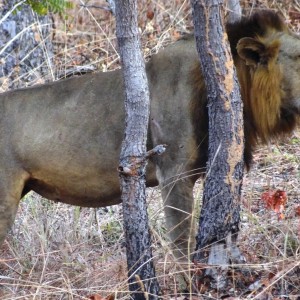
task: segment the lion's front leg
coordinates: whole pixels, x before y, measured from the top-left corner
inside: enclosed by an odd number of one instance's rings
[[[14,221],[16,214],[18,206],[18,204],[14,200],[16,199],[12,199],[9,197],[5,197],[0,200],[0,245],[3,243],[7,233],[11,227]]]
[[[10,170],[7,168],[3,167],[0,175],[2,179],[0,183],[0,245],[3,243],[7,233],[10,229],[15,219],[22,192],[24,187],[25,182],[28,177],[27,173],[23,171],[18,172],[14,170]]]

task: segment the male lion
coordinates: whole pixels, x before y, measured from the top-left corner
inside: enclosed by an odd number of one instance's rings
[[[14,219],[20,199],[28,192],[32,190],[49,199],[79,206],[99,207],[120,203],[120,194],[117,168],[124,126],[122,73],[118,71],[92,74],[34,87],[7,92],[0,95],[1,182],[0,187],[0,242],[3,240]],[[195,182],[205,170],[207,158],[207,132],[208,123],[205,88],[201,74],[193,37],[186,37],[170,46],[153,57],[147,65],[147,71],[151,96],[151,113],[148,138],[148,148],[160,144],[169,144],[166,153],[149,162],[147,177],[148,186],[160,185],[165,208],[166,222],[172,240],[182,252],[186,254],[193,203],[193,187]],[[259,140],[265,142],[276,136],[290,132],[296,126],[296,118],[300,110],[300,40],[295,34],[291,33],[278,15],[270,11],[262,11],[242,20],[238,23],[226,26],[238,74],[244,106],[246,147],[245,152],[246,165],[250,166],[252,150]]]

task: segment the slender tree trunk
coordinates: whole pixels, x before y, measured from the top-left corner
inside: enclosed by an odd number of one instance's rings
[[[156,299],[159,292],[159,288],[155,273],[152,256],[150,232],[149,232],[145,190],[146,186],[145,175],[147,160],[146,145],[150,105],[148,85],[139,37],[137,19],[137,5],[136,0],[116,0],[116,24],[117,36],[123,72],[125,87],[125,106],[126,114],[125,121],[126,125],[125,132],[125,139],[123,140],[119,167],[122,196],[124,221],[130,290],[133,294],[134,299]]]
[[[239,90],[239,86],[231,54],[227,36],[224,30],[223,18],[224,10],[223,0],[191,0],[193,11],[193,16],[197,48],[200,58],[200,64],[207,88],[209,121],[209,158],[207,168],[207,174],[204,187],[203,204],[200,216],[195,259],[196,263],[205,261],[213,265],[219,265],[221,268],[212,267],[205,273],[215,279],[216,287],[221,288],[226,283],[226,266],[231,258],[239,258],[239,252],[235,244],[235,239],[239,229],[240,213],[240,199],[244,166],[243,159],[244,142],[243,129],[242,103]]]
[[[238,0],[227,0],[226,3],[227,1],[226,11],[227,9],[226,20],[227,22],[234,23],[240,20],[242,13],[241,7],[240,5],[240,1]]]
[[[23,87],[29,84],[45,82],[45,76],[51,75],[52,42],[51,39],[52,21],[49,16],[38,16],[32,11],[31,7],[22,1],[10,0],[4,0],[0,5],[0,92],[9,89]],[[52,79],[52,76],[47,77]]]

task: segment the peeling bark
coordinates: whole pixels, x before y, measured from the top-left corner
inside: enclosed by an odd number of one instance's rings
[[[195,263],[207,263],[213,266],[206,271],[206,275],[212,278],[212,286],[222,288],[226,283],[226,271],[231,260],[231,255],[235,255],[235,259],[240,256],[236,243],[236,236],[239,230],[240,212],[240,202],[242,182],[244,168],[243,155],[244,146],[243,125],[242,104],[237,77],[234,67],[227,36],[224,30],[223,18],[224,12],[224,2],[219,0],[191,0],[193,11],[196,43],[200,59],[200,64],[207,88],[209,120],[209,156],[207,168],[207,175],[204,186],[203,203],[201,211],[197,239],[196,253],[194,257]]]

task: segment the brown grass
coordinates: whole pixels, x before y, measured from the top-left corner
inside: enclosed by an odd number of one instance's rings
[[[29,194],[21,203],[17,218],[14,226],[0,250],[0,299],[87,299],[95,293],[104,296],[112,294],[118,299],[129,299],[126,281],[126,263],[121,208],[117,206],[100,209],[86,209],[46,201],[36,194]],[[255,165],[251,172],[245,176],[239,243],[247,262],[241,267],[248,272],[239,272],[240,268],[232,269],[227,295],[235,299],[300,299],[300,218],[295,211],[300,205],[299,132],[292,137],[281,143],[258,149],[255,156]],[[79,66],[87,66],[106,71],[118,67],[118,57],[114,33],[115,27],[113,17],[106,10],[77,6],[66,21],[56,16],[54,72],[57,78]],[[192,31],[188,1],[179,0],[169,1],[164,0],[152,1],[139,1],[140,26],[145,56],[150,56],[168,43],[178,38],[180,33]],[[154,253],[157,273],[164,295],[168,298],[175,295],[185,286],[189,294],[189,281],[185,283],[183,273],[189,275],[190,271],[187,266],[180,266],[173,258],[167,241],[159,192],[155,189],[148,189],[149,212],[154,242]],[[287,20],[297,31],[299,27],[300,5],[297,1],[246,1],[241,1],[248,10],[258,7],[269,7],[281,10]],[[282,189],[288,193],[288,199],[283,220],[279,220],[275,213],[266,209],[260,199],[262,192],[270,189]],[[216,291],[206,290],[199,299],[219,299],[223,296]],[[195,191],[197,201],[201,200],[202,191],[200,183]],[[105,1],[88,1],[89,5],[107,5]],[[83,4],[82,0],[77,0],[76,4]],[[154,17],[150,19],[153,11]]]

